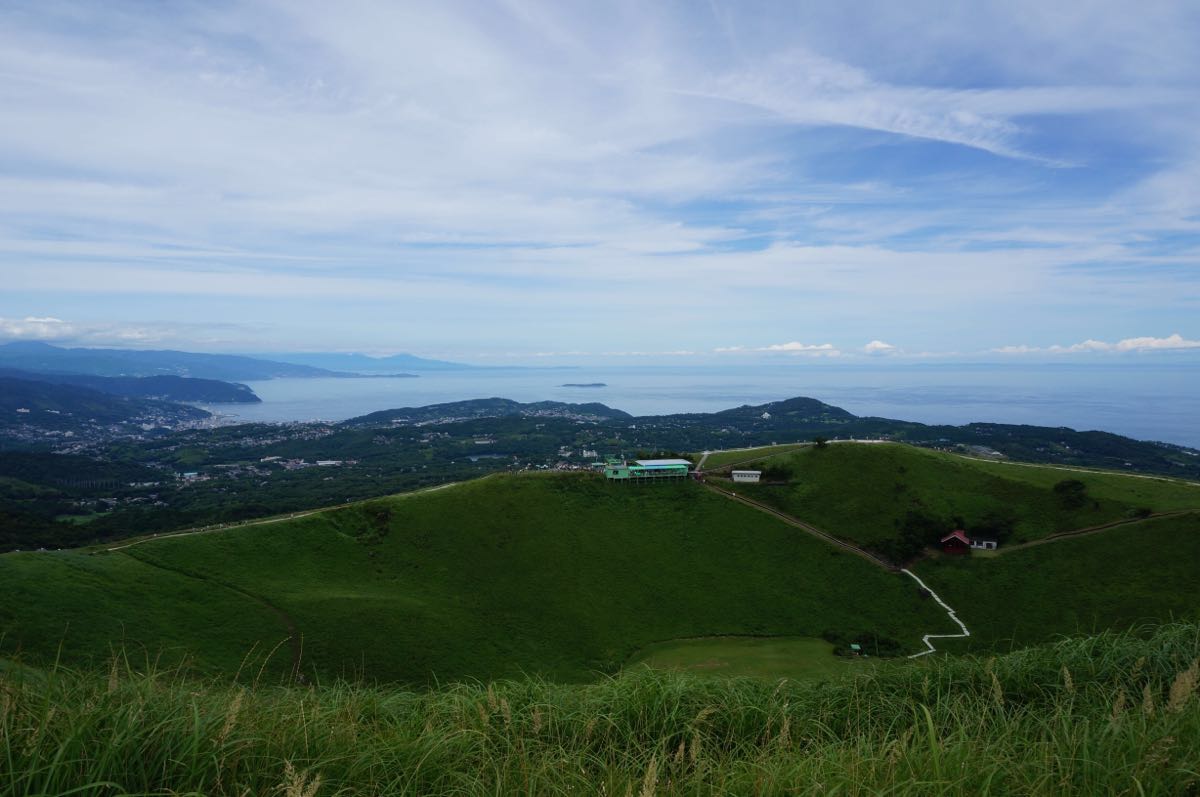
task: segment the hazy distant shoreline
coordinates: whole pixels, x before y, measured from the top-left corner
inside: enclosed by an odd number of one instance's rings
[[[1024,424],[1107,431],[1139,439],[1200,447],[1200,372],[1169,367],[1139,367],[1137,380],[1119,366],[1082,369],[946,367],[905,369],[887,365],[876,368],[654,368],[638,367],[588,368],[589,375],[607,386],[586,389],[587,399],[637,415],[707,412],[801,396],[813,397],[860,415],[958,425],[975,422]],[[424,373],[417,379],[294,378],[248,382],[263,404],[237,406],[237,422],[284,422],[316,419],[340,420],[381,410],[491,397],[528,401],[554,400],[571,402],[580,400],[580,390],[551,380],[544,370],[483,370]],[[230,405],[204,405],[206,409],[228,416]]]

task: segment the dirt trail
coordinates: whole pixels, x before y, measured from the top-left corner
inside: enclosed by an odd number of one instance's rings
[[[964,459],[988,463],[1021,467],[1032,467],[1097,475],[1109,475],[1162,481],[1196,487],[1200,487],[1200,482],[1165,475],[1143,474],[1078,466],[1058,465],[1046,463],[1037,463],[979,457],[951,452],[942,452]]]
[[[810,447],[816,444],[809,442],[799,442],[781,444],[774,446],[759,446],[707,451],[702,452],[701,458],[697,464],[696,470],[702,472],[704,464],[710,454],[714,454],[741,451],[761,451],[766,448],[789,449],[771,453],[761,454],[747,459],[724,463],[715,467],[722,469],[735,467],[794,452],[800,449]],[[882,444],[892,442],[887,440],[879,439],[854,439],[852,440],[829,440],[827,444]]]
[[[330,507],[289,514],[264,520],[256,520],[235,524],[209,526],[176,532],[172,532],[138,539],[120,545],[104,548],[108,552],[116,552],[145,543],[174,538],[242,529],[255,526],[297,519],[338,508],[343,505],[337,507]]]
[[[955,611],[948,605],[914,573],[906,568],[899,568],[872,554],[837,538],[820,529],[766,505],[705,482],[706,487],[726,497],[772,515],[795,527],[800,529],[823,541],[841,548],[861,557],[874,564],[891,572],[902,572],[914,579],[947,613],[950,619],[962,629],[961,634],[926,634],[921,639],[927,649],[908,657],[915,658],[934,653],[936,649],[930,640],[942,638],[964,638],[970,636],[970,632],[963,622],[958,618]]]
[[[104,548],[108,552],[115,552],[146,543],[167,539],[243,529],[307,517],[316,514],[336,510],[357,502],[348,502],[341,504],[287,514],[265,519],[256,519],[230,524],[221,524],[184,530],[135,539],[122,544]],[[440,485],[385,497],[401,497],[431,492],[449,488],[463,483],[461,482],[449,482]]]
[[[1043,538],[1023,543],[1008,546],[994,551],[998,556],[1035,546],[1057,542],[1062,540],[1095,534],[1119,527],[1138,524],[1157,519],[1189,515],[1200,514],[1197,510],[1178,510],[1174,511],[1150,514],[1144,517],[1120,520],[1085,528],[1054,533]]]
[[[769,514],[827,543],[843,549],[889,571],[896,572],[898,568],[879,557],[865,550],[840,539],[814,526],[765,504],[738,494],[708,482],[703,482],[705,487],[725,497]]]

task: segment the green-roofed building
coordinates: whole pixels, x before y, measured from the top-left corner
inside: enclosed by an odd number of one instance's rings
[[[635,460],[631,463],[624,460],[611,459],[606,462],[604,470],[606,477],[610,480],[631,483],[638,483],[687,478],[691,464],[687,459],[676,459]]]

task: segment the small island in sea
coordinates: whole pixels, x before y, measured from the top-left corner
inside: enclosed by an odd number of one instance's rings
[[[593,383],[565,383],[559,386],[561,387],[580,388],[600,388],[607,387],[607,384],[602,382],[595,382]]]

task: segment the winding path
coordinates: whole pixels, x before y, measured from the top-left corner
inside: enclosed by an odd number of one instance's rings
[[[922,637],[922,642],[926,645],[927,650],[909,655],[908,659],[916,658],[936,652],[936,649],[930,640],[936,638],[940,639],[951,638],[965,638],[971,635],[969,630],[957,616],[955,611],[939,597],[937,593],[933,590],[914,573],[906,568],[902,568],[901,572],[905,573],[915,580],[947,613],[951,620],[955,622],[962,630],[962,634],[928,634]]]
[[[963,630],[961,634],[926,634],[921,639],[927,649],[907,657],[917,658],[937,651],[931,639],[962,638],[971,636],[969,630],[957,616],[955,611],[912,571],[906,568],[898,568],[865,550],[852,545],[829,534],[818,528],[764,504],[737,494],[707,482],[703,482],[705,487],[725,497],[769,514],[794,527],[798,528],[823,541],[841,548],[861,557],[874,564],[891,572],[902,572],[914,579],[947,613],[951,620]]]

